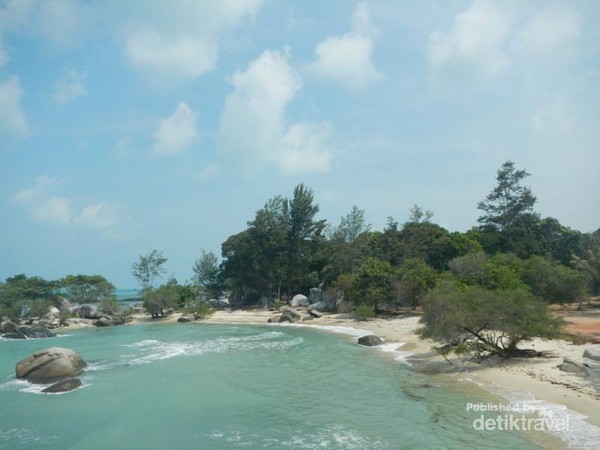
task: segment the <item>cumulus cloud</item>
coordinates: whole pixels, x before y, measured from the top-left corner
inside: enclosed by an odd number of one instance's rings
[[[21,191],[14,195],[12,199],[13,203],[23,206],[34,221],[47,224],[63,226],[81,226],[99,228],[108,228],[117,224],[119,220],[117,207],[105,201],[84,206],[78,214],[73,208],[71,199],[58,195],[54,192],[63,184],[62,180],[45,176],[40,176],[33,187]]]
[[[152,148],[152,154],[159,156],[172,156],[180,153],[188,149],[197,138],[197,115],[185,102],[179,102],[173,114],[161,122],[154,138],[154,144]]]
[[[0,81],[0,117],[3,117],[0,121],[0,133],[4,132],[10,134],[21,136],[25,136],[29,133],[25,114],[21,106],[21,98],[23,94],[19,78],[13,75],[4,81]]]
[[[371,24],[368,8],[365,3],[358,3],[354,11],[352,31],[341,36],[330,37],[318,44],[315,50],[316,60],[308,66],[314,74],[325,79],[341,83],[350,89],[361,89],[383,77],[377,70],[373,62],[372,58],[377,29]]]
[[[85,76],[81,71],[72,68],[66,71],[56,82],[51,97],[56,103],[64,105],[73,101],[82,96],[86,95],[87,91],[85,83]]]
[[[576,11],[566,6],[553,3],[544,4],[538,7],[529,3],[497,2],[486,0],[476,0],[464,11],[457,14],[450,31],[435,31],[429,35],[429,62],[435,70],[459,66],[489,76],[495,76],[509,67],[520,57],[524,62],[531,56],[545,52],[556,51],[562,46],[576,40],[580,34],[581,18]]]
[[[194,2],[177,0],[166,3],[154,1],[144,3],[142,10],[137,13],[137,21],[126,33],[124,50],[126,58],[134,68],[159,80],[170,82],[194,78],[214,69],[218,59],[221,38],[244,18],[253,16],[261,5],[262,0],[228,0],[217,2],[207,0]]]
[[[235,90],[226,97],[224,110],[221,117],[218,140],[221,153],[231,163],[244,170],[254,170],[266,164],[274,165],[284,172],[293,173],[322,172],[328,170],[332,155],[328,145],[329,132],[326,124],[314,124],[304,123],[287,126],[285,122],[285,108],[301,88],[300,78],[289,62],[291,49],[287,48],[283,52],[273,51],[266,51],[250,63],[246,70],[236,72],[230,81]]]

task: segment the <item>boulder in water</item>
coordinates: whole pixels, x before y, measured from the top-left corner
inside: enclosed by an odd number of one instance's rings
[[[358,343],[359,345],[368,346],[377,346],[383,344],[383,340],[381,338],[374,335],[366,335],[368,336],[363,336],[358,339]]]
[[[16,364],[16,374],[17,378],[22,378],[33,383],[44,384],[80,375],[86,363],[81,356],[72,350],[58,347],[53,347],[34,353]]]
[[[67,392],[75,389],[82,385],[81,379],[76,378],[67,378],[56,383],[42,390],[41,392],[46,393],[58,393]]]

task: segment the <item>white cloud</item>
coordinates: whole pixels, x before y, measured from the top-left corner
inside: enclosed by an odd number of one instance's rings
[[[353,18],[353,30],[341,36],[331,37],[318,44],[315,50],[316,60],[308,66],[312,72],[318,76],[332,81],[339,82],[352,89],[361,89],[374,82],[379,80],[383,77],[377,70],[372,59],[374,44],[377,30],[371,23],[366,3],[357,3]]]
[[[86,95],[87,91],[85,83],[85,77],[83,73],[76,69],[69,69],[58,79],[54,86],[54,90],[51,95],[51,97],[57,104],[66,104],[71,102],[82,96]]]
[[[85,206],[79,215],[73,219],[73,223],[76,225],[81,225],[96,228],[105,228],[114,226],[118,223],[119,219],[117,208],[113,205],[103,200],[102,202]]]
[[[580,36],[581,18],[576,11],[566,6],[555,3],[547,3],[540,6],[524,2],[497,2],[489,0],[474,0],[469,8],[455,16],[452,28],[448,32],[436,31],[429,35],[429,62],[436,71],[448,67],[460,67],[489,76],[496,76],[516,62],[527,65],[531,57],[540,53],[556,51],[563,45],[573,42]]]
[[[71,199],[56,195],[55,191],[63,184],[62,180],[40,175],[33,187],[21,191],[14,195],[12,199],[13,203],[23,206],[34,221],[52,225],[69,226],[82,226],[98,228],[110,228],[119,222],[117,207],[105,201],[85,206],[78,215],[74,211]]]
[[[173,114],[161,122],[155,136],[155,141],[152,149],[152,153],[158,156],[172,156],[180,153],[188,149],[197,137],[197,115],[185,102],[179,102]]]
[[[554,50],[558,47],[576,40],[581,36],[581,17],[578,12],[567,8],[563,5],[551,3],[544,7],[527,22],[519,32],[517,36],[517,45],[529,52],[545,52]]]
[[[141,72],[161,81],[171,82],[194,78],[214,69],[216,66],[220,49],[220,41],[223,35],[245,18],[253,16],[262,4],[262,0],[228,0],[217,2],[208,0],[192,2],[184,0],[178,0],[167,2],[149,2],[144,4],[141,10],[136,13],[136,23],[128,27],[125,40],[125,55],[130,64]]]
[[[331,159],[330,150],[326,147],[329,136],[327,125],[302,123],[285,127],[285,110],[288,103],[295,97],[301,86],[299,76],[289,63],[290,50],[286,48],[283,52],[265,51],[258,58],[251,62],[244,72],[236,72],[230,81],[235,90],[227,96],[221,119],[218,138],[220,151],[230,163],[244,170],[254,170],[266,164],[274,165],[286,173],[311,172],[320,172],[328,170]]]
[[[18,77],[12,75],[5,81],[0,81],[0,117],[3,117],[0,121],[0,133],[4,132],[21,136],[26,136],[28,133],[28,128],[26,118],[20,104],[23,91]]]
[[[434,67],[438,67],[455,62],[475,65],[480,70],[490,75],[494,75],[508,65],[509,59],[506,53],[506,44],[516,17],[511,10],[498,2],[484,1],[475,1],[467,10],[456,15],[452,29],[448,32],[433,32],[430,36],[429,58]]]
[[[35,14],[31,23],[35,29],[33,31],[41,35],[42,38],[61,48],[68,48],[76,45],[80,43],[82,36],[85,32],[90,20],[87,8],[86,3],[75,0],[38,0],[36,3]]]

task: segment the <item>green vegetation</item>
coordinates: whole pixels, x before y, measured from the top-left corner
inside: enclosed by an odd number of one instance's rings
[[[180,284],[173,278],[155,288],[155,283],[166,274],[166,257],[159,250],[151,250],[132,265],[132,274],[140,284],[145,309],[154,317],[162,317],[171,310],[180,309],[201,317],[213,311],[209,303],[226,292],[232,306],[272,305],[285,304],[297,293],[308,295],[312,287],[339,292],[360,318],[402,306],[423,308],[423,335],[438,341],[443,349],[507,356],[517,352],[517,344],[534,336],[554,337],[560,325],[548,314],[548,303],[583,302],[588,295],[600,293],[600,231],[582,233],[562,225],[555,218],[542,218],[534,209],[536,198],[523,182],[530,175],[509,160],[498,170],[495,187],[477,206],[482,212],[477,225],[466,232],[451,232],[433,222],[433,213],[415,204],[410,210],[407,221],[401,224],[390,217],[383,231],[372,230],[365,220],[364,210],[355,205],[336,225],[327,225],[325,220],[318,218],[319,209],[312,190],[302,184],[295,187],[290,197],[275,196],[256,212],[245,229],[227,238],[221,247],[221,263],[214,252],[202,251],[192,267],[194,275],[190,283]],[[58,294],[77,302],[100,301],[102,310],[114,312],[116,305],[110,294],[115,287],[101,276],[72,275],[55,282],[18,274],[0,284],[0,315],[13,318],[24,318],[42,314]]]

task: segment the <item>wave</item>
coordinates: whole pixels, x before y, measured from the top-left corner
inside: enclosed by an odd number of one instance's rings
[[[239,430],[215,430],[206,436],[211,440],[222,442],[226,448],[242,447],[247,448],[283,448],[306,449],[320,449],[324,448],[346,450],[383,449],[391,447],[380,440],[361,436],[356,430],[349,430],[341,426],[332,426],[311,432],[292,430],[286,430],[285,436],[265,438],[251,432],[245,433]],[[272,436],[278,435],[277,430],[273,430]]]
[[[50,395],[60,395],[75,391],[90,386],[90,383],[86,382],[84,377],[80,377],[82,384],[78,387],[70,391],[65,392],[51,393],[46,393],[41,391],[55,383],[43,384],[36,384],[28,382],[27,380],[14,378],[0,385],[0,391],[4,390],[5,391],[14,390],[29,394]]]
[[[284,350],[304,342],[303,338],[299,337],[292,339],[281,340],[287,335],[280,332],[268,332],[257,335],[238,337],[219,338],[207,341],[191,342],[165,342],[147,339],[125,346],[134,349],[143,354],[125,355],[120,356],[129,364],[138,365],[150,363],[154,361],[168,359],[179,356],[194,356],[209,353],[223,353],[231,351],[266,350]]]
[[[544,430],[557,437],[567,444],[568,448],[574,450],[586,450],[591,448],[595,448],[600,440],[600,429],[584,420],[588,417],[569,409],[564,405],[558,404],[536,399],[530,391],[503,387],[495,384],[489,385],[476,383],[490,392],[501,396],[508,400],[509,404],[514,411],[535,414],[549,424],[554,424],[559,423],[569,425],[566,427],[557,427],[557,430],[550,427]]]

